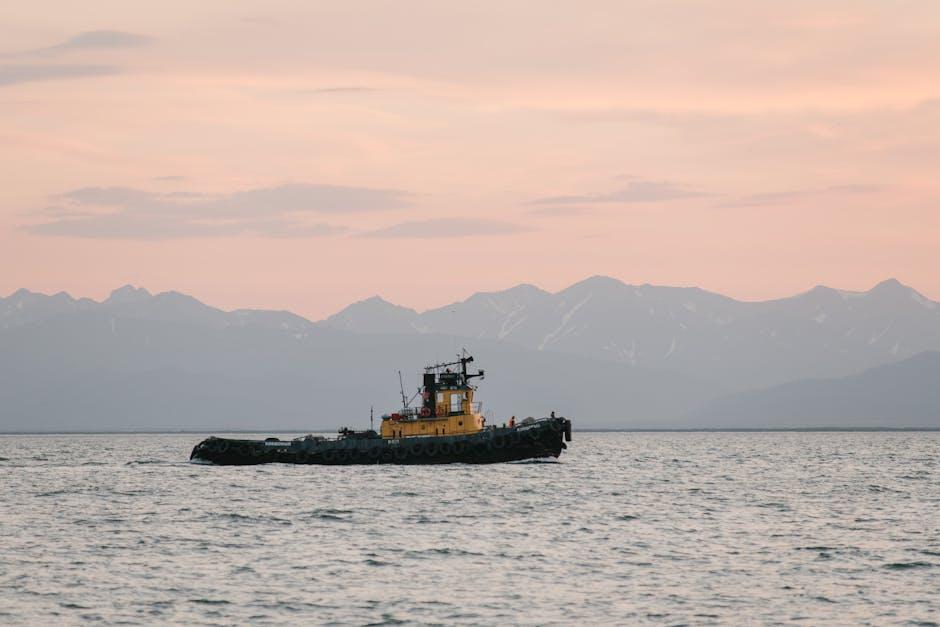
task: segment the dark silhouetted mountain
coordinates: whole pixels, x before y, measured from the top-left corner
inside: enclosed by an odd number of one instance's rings
[[[416,389],[421,369],[429,362],[453,358],[453,338],[434,335],[359,335],[327,328],[311,328],[303,332],[273,324],[205,324],[213,317],[201,314],[192,322],[167,318],[162,302],[152,301],[159,315],[116,312],[107,307],[54,316],[0,331],[0,430],[287,429],[306,431],[367,424],[371,405],[380,413],[399,406],[397,371],[402,370],[409,389]],[[649,370],[558,353],[545,353],[491,340],[478,340],[465,343],[488,374],[479,394],[491,422],[503,422],[510,416],[544,415],[553,410],[580,417],[582,427],[667,426],[694,407],[720,392],[713,386],[684,375]]]
[[[0,298],[0,329],[5,329],[45,319],[57,315],[79,311],[99,306],[99,304],[89,299],[74,299],[65,292],[60,292],[51,296],[32,292],[25,289],[20,289],[6,298]]]
[[[345,330],[356,330],[368,327],[370,333],[408,333],[414,330],[411,326],[417,315],[417,311],[392,304],[377,296],[353,304],[331,317],[325,322],[324,326]]]
[[[926,421],[938,386],[929,362],[912,360],[859,375],[860,385],[801,380],[856,374],[868,366],[896,362],[939,345],[938,305],[893,280],[860,294],[819,287],[791,298],[755,303],[741,302],[694,288],[632,286],[598,276],[553,294],[525,284],[502,292],[476,294],[465,301],[419,314],[376,298],[361,302],[318,324],[285,311],[220,310],[176,291],[157,294],[125,285],[101,303],[61,293],[49,296],[22,290],[0,300],[0,430],[209,429],[320,429],[363,423],[371,405],[381,412],[397,406],[397,371],[401,369],[415,390],[418,371],[429,362],[452,358],[456,349],[466,346],[489,373],[480,394],[494,421],[557,411],[577,418],[579,427],[627,428],[825,425],[835,415],[854,425],[870,420],[882,426],[908,426]],[[841,385],[846,394],[868,399],[869,410],[853,420],[849,401],[837,412],[820,399],[819,417],[810,419],[815,390]],[[866,385],[888,399],[893,385],[906,399],[876,403],[860,391]],[[800,379],[792,386],[735,396],[736,391]],[[780,398],[780,410],[767,410],[767,398]]]
[[[898,426],[913,427],[940,427],[940,353],[929,351],[899,362],[876,367],[855,375],[841,378],[800,380],[769,388],[738,393],[708,403],[690,416],[690,424],[730,427],[833,426],[872,427]]]
[[[260,326],[280,328],[301,332],[313,327],[312,323],[306,319],[286,311],[242,310],[227,312],[204,304],[190,296],[173,291],[153,295],[145,289],[126,285],[113,291],[107,299],[100,303],[86,298],[76,300],[63,291],[50,296],[21,289],[6,298],[0,298],[0,330],[43,321],[66,314],[81,312],[93,312],[123,317],[201,325],[220,328],[231,326]]]
[[[318,324],[361,333],[379,332],[430,333],[501,340],[542,351],[556,351],[637,366],[673,371],[711,380],[733,390],[772,385],[799,378],[841,376],[911,356],[925,350],[940,350],[940,306],[893,279],[883,282],[867,292],[841,291],[821,286],[790,298],[761,302],[742,302],[698,289],[625,284],[611,278],[592,277],[552,295],[526,284],[501,292],[476,294],[464,301],[421,313],[384,303],[380,307],[369,301],[355,304]]]

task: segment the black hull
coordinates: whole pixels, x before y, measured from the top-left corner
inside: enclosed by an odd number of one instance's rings
[[[390,464],[405,465],[448,464],[456,463],[485,464],[544,458],[557,458],[571,438],[571,422],[563,417],[545,419],[511,428],[496,428],[469,435],[418,437],[395,439],[369,438],[343,438],[331,440],[300,439],[287,442],[227,439],[211,437],[201,442],[193,449],[190,459],[222,465],[254,465],[268,463],[335,465]]]

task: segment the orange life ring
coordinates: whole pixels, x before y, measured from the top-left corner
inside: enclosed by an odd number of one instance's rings
[[[426,407],[422,407],[421,411],[420,409],[420,414],[421,416],[426,418],[431,416],[431,412],[430,408]]]

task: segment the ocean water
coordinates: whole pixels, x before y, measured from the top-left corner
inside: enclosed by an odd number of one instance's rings
[[[186,462],[199,435],[0,436],[0,623],[59,624],[85,623],[548,624],[768,624],[801,621],[807,624],[933,624],[940,621],[940,433],[578,433],[558,463],[426,467],[206,466]]]

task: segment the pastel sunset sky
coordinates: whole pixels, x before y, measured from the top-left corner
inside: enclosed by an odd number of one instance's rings
[[[21,288],[100,298],[122,283],[189,293],[215,306],[283,308],[317,319],[371,294],[421,309],[525,282],[553,291],[597,273],[634,283],[693,285],[743,299],[782,297],[822,284],[860,291],[891,275],[940,300],[940,3],[932,0],[519,1],[498,2],[166,0],[156,1],[6,2],[0,26],[0,296]]]

